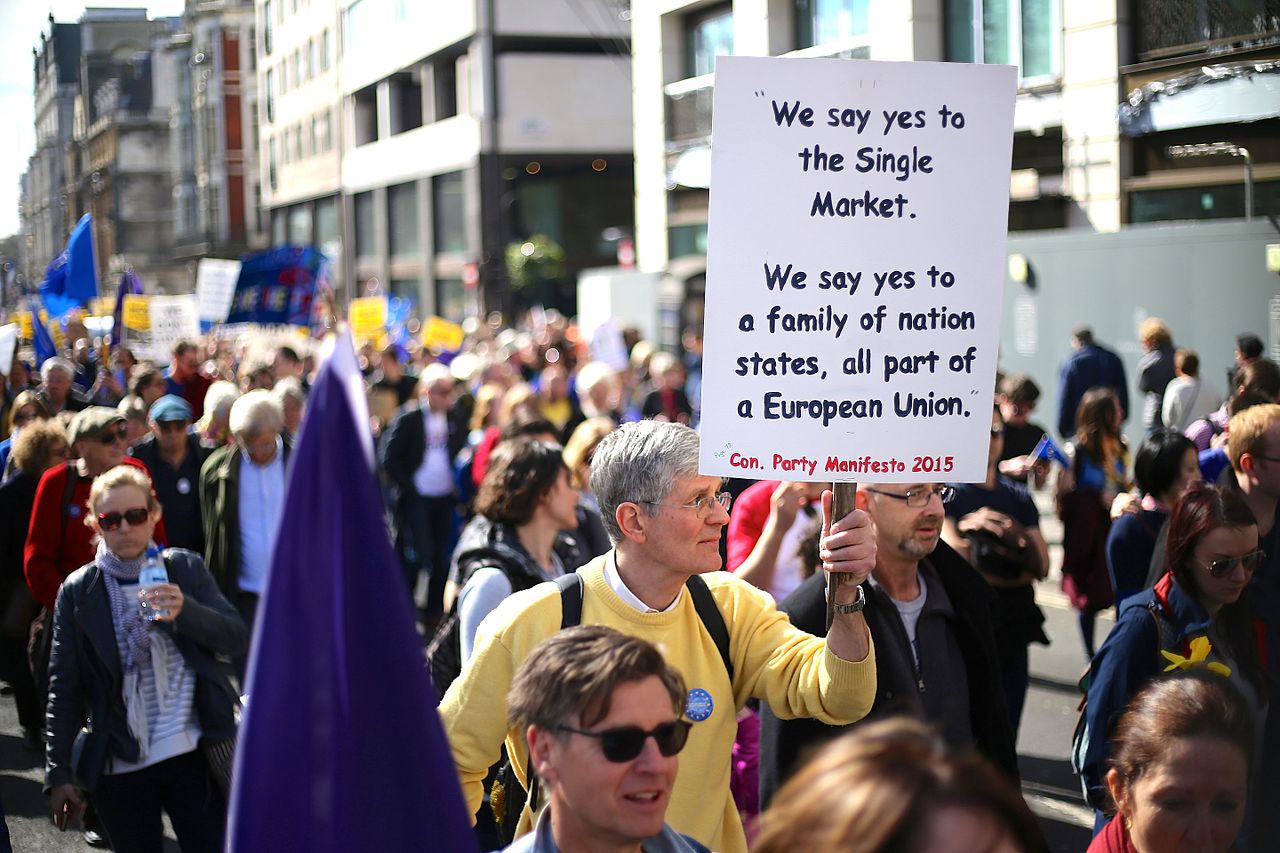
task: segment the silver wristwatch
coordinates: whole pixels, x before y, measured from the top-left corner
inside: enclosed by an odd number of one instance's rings
[[[834,609],[837,613],[848,614],[860,612],[864,609],[866,598],[865,594],[861,586],[857,586],[857,597],[853,602],[845,604],[838,603],[834,604]]]

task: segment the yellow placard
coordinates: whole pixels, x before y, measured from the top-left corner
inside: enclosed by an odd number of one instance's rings
[[[20,333],[23,340],[28,341],[32,341],[34,337],[34,332],[32,320],[32,316],[30,311],[18,311],[13,313],[12,317],[20,326]]]
[[[375,339],[385,331],[388,317],[388,303],[386,297],[376,296],[353,299],[348,306],[348,320],[354,337],[358,341]]]
[[[125,294],[122,315],[123,325],[128,329],[136,331],[150,331],[150,301],[148,296],[133,294]]]
[[[436,348],[442,351],[453,352],[460,350],[465,336],[464,331],[460,325],[451,322],[437,316],[433,316],[426,319],[422,336],[423,346]]]
[[[113,316],[116,300],[114,296],[109,297],[97,297],[92,300],[89,305],[89,312],[90,316],[103,317],[108,317]]]

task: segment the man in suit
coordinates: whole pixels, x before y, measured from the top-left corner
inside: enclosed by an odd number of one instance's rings
[[[425,571],[429,578],[426,600],[421,609],[428,622],[443,616],[443,597],[449,569],[456,517],[456,503],[453,461],[466,442],[466,425],[452,407],[455,381],[446,365],[432,364],[423,370],[417,386],[418,400],[405,406],[391,422],[384,436],[380,450],[380,463],[391,484],[394,516],[397,530],[397,544],[405,570],[410,595],[414,595],[419,575]]]
[[[254,390],[238,398],[231,408],[229,422],[235,442],[218,449],[206,460],[200,471],[200,498],[204,529],[206,565],[228,600],[235,605],[252,635],[259,599],[266,587],[271,557],[281,520],[284,502],[285,472],[290,446],[283,436],[283,413],[276,397],[267,390]],[[243,685],[247,653],[232,661]]]

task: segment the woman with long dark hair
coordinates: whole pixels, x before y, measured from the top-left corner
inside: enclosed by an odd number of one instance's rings
[[[1257,630],[1239,598],[1263,560],[1255,518],[1241,496],[1233,490],[1200,484],[1185,491],[1172,510],[1167,548],[1169,571],[1151,588],[1128,599],[1115,626],[1091,664],[1085,719],[1086,725],[1080,768],[1089,801],[1101,816],[1109,801],[1104,777],[1112,750],[1110,730],[1130,700],[1147,683],[1167,670],[1205,666],[1225,676],[1248,702],[1256,722],[1256,740],[1259,746],[1270,691],[1259,662]]]
[[[1073,464],[1060,473],[1057,488],[1057,508],[1063,527],[1063,589],[1077,611],[1086,657],[1092,658],[1095,650],[1094,629],[1097,613],[1113,604],[1114,599],[1107,571],[1105,547],[1111,524],[1110,508],[1116,496],[1129,488],[1127,451],[1120,429],[1122,416],[1120,402],[1114,391],[1108,388],[1092,388],[1082,398],[1078,411],[1076,435],[1066,448]]]

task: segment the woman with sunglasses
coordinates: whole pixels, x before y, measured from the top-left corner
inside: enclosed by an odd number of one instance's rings
[[[1255,518],[1238,491],[1211,485],[1196,485],[1185,491],[1172,510],[1167,547],[1168,571],[1154,587],[1128,598],[1111,633],[1093,660],[1089,674],[1080,770],[1087,798],[1096,811],[1096,830],[1103,826],[1110,799],[1106,783],[1107,763],[1114,747],[1108,734],[1132,697],[1150,681],[1165,671],[1205,666],[1224,675],[1245,698],[1257,723],[1255,739],[1259,747],[1269,694],[1259,662],[1259,634],[1239,598],[1263,560]]]
[[[24,390],[17,395],[8,410],[4,425],[6,436],[0,443],[0,469],[3,473],[0,480],[6,479],[13,473],[8,463],[13,443],[22,429],[28,424],[46,420],[50,417],[48,407],[38,392],[33,390]]]
[[[98,537],[95,559],[69,576],[58,593],[54,617],[54,644],[51,658],[45,789],[50,792],[54,824],[62,829],[84,810],[83,790],[89,792],[114,850],[159,853],[163,846],[162,810],[168,814],[183,851],[222,851],[226,803],[201,749],[235,736],[235,693],[218,666],[215,655],[238,656],[248,643],[247,631],[236,610],[225,600],[198,554],[175,548],[162,554],[169,581],[141,587],[139,581],[161,513],[148,478],[137,468],[121,465],[99,476],[92,485],[86,524]]]

